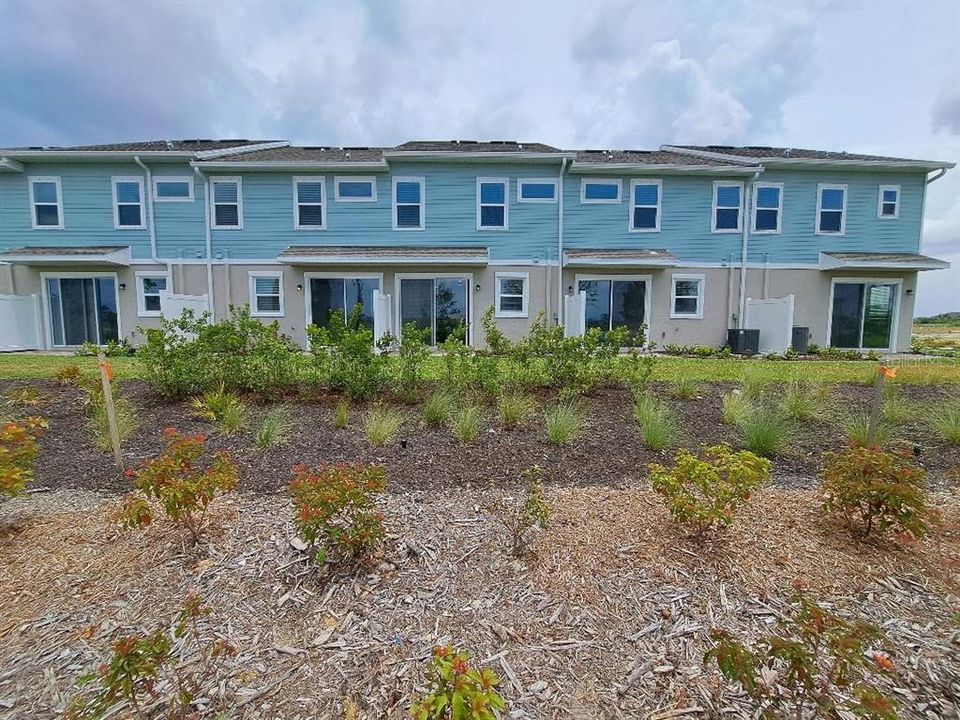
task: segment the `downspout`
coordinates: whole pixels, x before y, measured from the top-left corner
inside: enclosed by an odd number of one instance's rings
[[[925,220],[925,210],[927,186],[942,177],[946,174],[947,168],[940,168],[935,174],[930,177],[925,177],[925,183],[924,190],[921,201],[921,216],[920,229],[917,244],[917,252],[921,252]]]
[[[757,170],[746,184],[743,201],[744,211],[742,237],[740,278],[739,311],[737,325],[739,329],[744,329],[744,317],[746,309],[746,284],[747,268],[750,209],[750,202],[752,195],[753,184],[759,176],[761,171]]]
[[[564,321],[563,314],[563,302],[564,298],[563,291],[563,238],[564,216],[563,210],[564,202],[564,176],[567,163],[567,159],[565,156],[562,160],[558,181],[558,249],[557,264],[558,268],[557,275],[557,324],[562,326]]]
[[[165,262],[159,257],[156,233],[154,208],[153,187],[153,179],[152,172],[148,166],[143,162],[139,156],[135,156],[133,161],[144,170],[146,178],[146,204],[148,219],[148,229],[151,247],[151,259],[155,264],[166,265],[166,270],[168,281],[171,285],[167,292],[174,292],[172,285],[173,281],[172,270],[172,263],[169,261]]]
[[[208,180],[198,166],[194,165],[193,169],[203,183],[205,199],[205,216],[206,272],[208,296],[208,310],[211,316],[211,321],[215,321],[215,309],[213,294],[212,244],[211,219],[211,206],[210,199],[211,189],[209,186]]]

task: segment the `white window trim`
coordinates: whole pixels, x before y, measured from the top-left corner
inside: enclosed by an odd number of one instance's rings
[[[138,317],[162,317],[161,311],[155,311],[147,310],[145,306],[144,284],[144,280],[150,278],[158,279],[163,278],[166,282],[166,287],[165,292],[171,293],[171,277],[168,272],[146,271],[136,271],[135,276],[136,283],[137,305]]]
[[[210,212],[212,216],[210,219],[210,228],[217,230],[242,230],[244,226],[242,177],[238,176],[211,176],[209,179],[209,185],[208,189],[210,200]],[[215,198],[214,187],[215,183],[229,183],[232,182],[237,184],[237,197],[238,225],[218,225],[216,222],[216,208],[217,204],[227,205],[235,203],[217,203]]]
[[[741,233],[743,229],[744,184],[742,181],[713,181],[713,193],[711,215],[711,232],[717,234],[728,234]],[[722,187],[736,187],[740,190],[739,194],[738,219],[737,228],[733,229],[717,229],[717,209],[732,209],[730,206],[718,207],[718,190]]]
[[[848,184],[833,184],[819,183],[817,187],[817,198],[815,222],[815,234],[829,236],[841,236],[845,235],[845,226],[847,215]],[[820,224],[822,207],[822,191],[828,189],[843,190],[843,203],[841,213],[841,220],[839,232],[827,231],[821,231]],[[827,212],[837,212],[834,210],[827,210]]]
[[[628,203],[628,231],[635,233],[645,233],[660,232],[660,228],[662,211],[662,180],[655,178],[635,178],[630,180],[630,199]],[[635,187],[639,185],[655,185],[657,188],[656,223],[654,228],[634,228],[634,210],[638,207],[648,208],[655,206],[643,205],[637,205],[635,202]]]
[[[676,273],[671,276],[671,296],[670,315],[671,319],[702,319],[703,317],[705,290],[705,274]],[[677,290],[677,281],[689,281],[694,280],[698,282],[697,309],[695,313],[678,313],[676,310]]]
[[[194,201],[194,186],[193,177],[189,176],[153,176],[153,201],[160,203],[181,203]],[[187,183],[189,192],[187,197],[161,197],[158,192],[158,184],[166,182]]]
[[[113,200],[113,208],[114,226],[115,230],[141,230],[146,228],[145,219],[144,184],[142,176],[113,176],[111,180]],[[140,225],[121,225],[119,221],[119,209],[117,187],[118,183],[136,183],[139,188],[139,204]],[[134,203],[124,202],[123,205],[134,205]]]
[[[251,317],[284,317],[285,313],[283,271],[248,271],[248,278],[249,304]],[[273,312],[261,312],[257,310],[256,278],[265,278],[263,277],[279,278],[279,311]]]
[[[653,336],[653,319],[651,313],[651,300],[653,293],[653,275],[629,274],[594,274],[590,273],[582,274],[577,273],[574,277],[574,291],[579,293],[579,285],[581,281],[601,281],[605,280],[616,281],[642,281],[646,283],[645,296],[644,321],[647,327],[646,334],[648,344]]]
[[[901,185],[880,185],[878,192],[878,200],[877,215],[879,219],[888,220],[894,220],[899,218],[899,214],[901,194]],[[883,195],[885,191],[896,191],[895,211],[893,215],[886,215],[882,214],[883,204],[884,206]]]
[[[335,201],[347,203],[373,203],[377,202],[377,184],[376,177],[372,176],[335,176],[334,180],[335,190]],[[341,197],[340,192],[340,184],[343,182],[366,182],[370,183],[372,189],[372,193],[370,197]]]
[[[32,176],[28,178],[28,187],[29,193],[31,222],[33,229],[48,230],[64,229],[64,220],[61,181],[60,176]],[[58,221],[58,225],[39,225],[37,222],[36,207],[37,203],[34,196],[34,182],[50,182],[55,184],[57,201]],[[52,203],[39,203],[43,205],[49,205]]]
[[[292,179],[293,201],[293,218],[295,230],[314,231],[327,230],[327,212],[325,176],[294,176]],[[299,219],[299,209],[301,205],[315,207],[319,204],[311,202],[301,203],[298,198],[298,186],[300,183],[309,184],[320,184],[320,191],[321,224],[317,225],[301,225]]]
[[[425,177],[421,176],[394,176],[392,183],[392,229],[399,231],[423,231],[426,225],[425,208],[426,210],[425,183]],[[401,182],[418,183],[420,187],[420,226],[399,226],[397,223],[397,184]],[[412,203],[402,203],[402,205],[412,205]]]
[[[559,188],[558,180],[554,178],[521,178],[517,180],[517,204],[524,204],[529,203],[534,204],[555,204],[558,202]],[[554,197],[551,199],[537,198],[524,198],[522,194],[522,189],[525,184],[533,184],[552,185],[554,189]]]
[[[602,178],[594,177],[586,177],[581,178],[580,199],[580,204],[618,204],[621,202],[622,188],[622,183],[621,179]],[[586,199],[586,186],[590,184],[615,185],[617,189],[617,195],[616,199]]]
[[[496,177],[476,177],[476,229],[479,231],[503,231],[509,229],[509,211],[510,183],[508,178]],[[501,226],[485,226],[481,224],[481,210],[484,205],[491,207],[503,207],[504,211],[504,224]],[[501,203],[481,203],[481,188],[482,184],[495,184],[502,185],[504,190],[504,201]]]
[[[529,272],[517,271],[495,272],[495,318],[527,318],[529,315],[529,289],[530,285],[529,276]],[[522,309],[519,311],[507,310],[508,311],[501,310],[500,304],[501,294],[501,279],[523,279],[522,304]],[[507,297],[516,297],[511,294]]]
[[[120,310],[120,282],[118,273],[114,272],[51,271],[51,272],[40,272],[42,309],[44,317],[43,322],[45,330],[46,349],[78,347],[74,345],[55,345],[53,341],[53,329],[50,322],[51,304],[47,286],[47,278],[93,278],[108,277],[114,279],[114,283],[117,312],[117,326],[118,338],[123,339],[123,314]]]
[[[773,235],[782,233],[782,227],[784,184],[776,182],[756,182],[753,184],[751,233],[761,235]],[[757,203],[758,191],[763,188],[773,188],[778,189],[777,226],[775,230],[757,230],[757,212],[760,210],[770,210],[774,208],[759,208]]]
[[[303,276],[304,280],[305,320],[306,325],[313,324],[312,311],[312,295],[310,284],[310,279],[340,279],[344,280],[359,279],[378,279],[381,293],[384,293],[384,273],[330,271],[319,271],[317,272],[305,272]]]
[[[836,284],[885,284],[896,285],[897,288],[890,334],[891,345],[886,348],[839,348],[843,349],[853,349],[862,352],[868,352],[872,350],[880,352],[895,352],[898,343],[900,314],[903,295],[904,283],[902,278],[852,277],[836,277],[831,279],[828,300],[828,313],[825,340],[825,345],[831,347],[830,342],[832,335],[834,293]]]
[[[401,313],[402,300],[401,295],[401,280],[406,279],[429,279],[433,280],[446,278],[461,279],[465,280],[467,284],[467,344],[472,347],[474,342],[475,312],[476,301],[473,296],[474,290],[474,275],[470,272],[464,273],[458,272],[438,273],[394,273],[394,280],[395,302],[393,307],[394,327],[402,332]]]

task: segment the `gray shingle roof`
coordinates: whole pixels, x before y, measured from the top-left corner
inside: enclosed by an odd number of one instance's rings
[[[71,246],[67,247],[39,246],[37,247],[24,247],[0,252],[0,258],[6,255],[54,256],[103,256],[126,250],[129,246],[93,246],[87,247]]]
[[[427,261],[435,263],[462,261],[473,263],[485,263],[489,257],[489,249],[485,247],[459,247],[395,246],[389,247],[367,246],[290,246],[278,255],[278,259],[287,261],[294,264],[298,261],[318,259],[337,259],[361,262],[380,262]]]
[[[924,161],[894,157],[858,154],[854,153],[794,148],[788,148],[757,146],[734,146],[712,145],[701,146],[687,145],[680,145],[684,148],[751,159],[769,158],[786,159],[799,159],[851,161],[923,162]]]
[[[708,166],[721,166],[730,165],[730,161],[695,156],[662,150],[581,150],[576,152],[576,162],[582,163],[643,165],[665,165]]]
[[[675,255],[664,249],[629,249],[613,248],[609,249],[564,249],[567,264],[588,264],[659,265],[675,265],[679,263]]]
[[[318,146],[289,146],[241,153],[224,158],[213,159],[208,162],[292,162],[315,163],[338,162],[379,162],[383,160],[383,151],[388,148],[370,147],[349,147],[345,148]]]
[[[842,252],[822,251],[820,265],[822,269],[857,268],[877,268],[888,267],[896,269],[936,269],[949,267],[951,263],[935,258],[915,253],[881,252]]]
[[[541,143],[534,142],[498,141],[454,140],[450,141],[409,141],[395,147],[391,150],[406,152],[515,152],[538,153],[564,153],[561,149]]]
[[[68,146],[27,147],[11,148],[4,148],[10,150],[39,150],[62,151],[110,152],[158,152],[162,151],[181,152],[199,152],[213,150],[218,150],[274,142],[269,140],[225,139],[183,139],[179,140],[157,140],[121,143]]]

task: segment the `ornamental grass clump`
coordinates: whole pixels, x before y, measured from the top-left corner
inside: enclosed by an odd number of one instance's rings
[[[225,435],[230,435],[240,430],[244,425],[247,413],[246,406],[235,393],[226,390],[222,382],[217,389],[206,393],[191,402],[196,415],[210,421],[217,423]]]
[[[366,434],[370,443],[376,446],[382,446],[391,441],[399,431],[403,423],[403,417],[398,411],[392,408],[377,405],[370,409],[366,417],[365,426]]]
[[[872,447],[882,447],[888,443],[891,433],[890,426],[879,418],[872,422],[870,412],[862,411],[853,413],[847,416],[843,423],[843,429],[849,444],[854,447],[866,447],[869,442]]]
[[[497,406],[501,427],[511,429],[523,423],[536,410],[536,404],[532,398],[527,395],[516,392],[506,392],[499,397]]]
[[[437,391],[430,395],[424,403],[422,410],[424,423],[429,427],[437,427],[446,424],[449,420],[456,404],[455,399],[452,394],[444,391]]]
[[[753,405],[745,393],[738,390],[726,394],[722,398],[722,418],[724,423],[737,426],[741,425],[753,407]]]
[[[582,412],[577,404],[573,401],[565,401],[559,403],[545,413],[545,424],[547,436],[551,443],[557,445],[567,445],[582,432],[584,421]]]
[[[776,454],[783,445],[790,432],[790,425],[779,412],[764,405],[754,405],[742,418],[739,425],[742,433],[745,446],[750,452],[763,457],[770,457]]]
[[[451,429],[454,435],[460,440],[465,443],[470,443],[474,442],[479,434],[483,413],[482,408],[472,405],[468,405],[461,408],[453,414],[451,421]]]
[[[286,441],[290,428],[290,423],[285,410],[281,407],[277,407],[270,410],[263,418],[257,430],[255,438],[255,444],[258,449],[263,449],[282,444]]]
[[[688,528],[697,536],[702,536],[708,531],[727,526],[733,522],[734,513],[768,477],[771,465],[770,461],[746,451],[733,452],[728,445],[717,445],[707,449],[701,459],[682,449],[675,457],[675,465],[669,469],[655,463],[649,466],[652,489],[662,497],[674,521]]]
[[[779,412],[786,419],[794,422],[805,423],[809,422],[819,415],[822,411],[826,395],[823,387],[804,382],[792,381],[786,387],[780,401]]]
[[[690,400],[696,398],[700,391],[700,386],[686,375],[682,374],[674,379],[671,384],[671,394],[676,398],[682,400]]]
[[[863,538],[875,531],[881,533],[891,530],[903,531],[915,537],[923,537],[928,533],[930,515],[927,508],[924,489],[925,471],[914,463],[907,455],[885,451],[877,447],[852,447],[839,452],[824,454],[822,474],[823,508],[826,512],[841,515]]]
[[[13,420],[0,423],[0,496],[15,496],[21,493],[26,485],[34,478],[34,463],[39,451],[39,440],[48,426],[46,419],[33,416],[21,420]]]
[[[469,656],[465,652],[455,650],[452,646],[434,647],[431,660],[426,672],[427,692],[412,703],[410,714],[414,720],[496,720],[508,706],[496,689],[501,684],[498,676],[490,669],[471,668]]]
[[[350,404],[348,399],[340,399],[337,403],[334,409],[333,416],[333,426],[337,429],[344,429],[349,425],[350,409]]]
[[[960,399],[954,399],[933,412],[932,423],[934,428],[941,438],[945,441],[952,444],[960,444]]]
[[[675,415],[669,406],[648,393],[644,392],[636,395],[634,402],[634,416],[640,428],[640,432],[647,447],[655,451],[661,451],[676,444],[678,431],[678,425]]]
[[[299,536],[308,545],[308,550],[318,563],[349,564],[370,553],[382,540],[385,534],[383,515],[376,507],[376,497],[384,492],[387,480],[385,467],[378,465],[357,464],[325,464],[312,469],[305,466],[297,466],[289,488],[294,504],[294,520]]]
[[[164,430],[166,448],[158,456],[144,461],[138,469],[128,469],[124,473],[133,480],[135,491],[125,498],[119,514],[119,521],[124,527],[137,528],[149,525],[153,519],[153,510],[149,500],[156,500],[169,518],[187,529],[196,543],[199,538],[203,524],[203,515],[214,498],[232,490],[238,478],[237,466],[226,452],[217,452],[205,467],[198,462],[204,454],[206,437],[202,435],[184,436],[172,427]]]

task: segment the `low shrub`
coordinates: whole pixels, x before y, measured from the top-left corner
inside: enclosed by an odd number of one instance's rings
[[[199,631],[199,620],[211,613],[196,594],[189,594],[171,627],[160,627],[152,632],[122,636],[113,642],[111,657],[94,671],[81,675],[79,682],[81,687],[95,684],[94,688],[76,699],[66,710],[68,720],[93,720],[109,716],[118,703],[125,701],[136,717],[144,720],[154,714],[158,705],[164,707],[167,718],[186,718],[194,716],[193,704],[204,692],[208,683],[220,674],[222,662],[237,651],[225,640],[203,641]],[[172,640],[197,654],[198,661],[186,666],[180,666],[182,647],[174,647]],[[155,688],[163,684],[172,690],[159,700]]]
[[[500,377],[497,358],[491,355],[479,353],[473,348],[466,344],[467,328],[462,323],[453,329],[441,344],[444,386],[460,396],[472,397],[478,399],[485,395],[495,393],[499,387]]]
[[[80,367],[76,365],[65,365],[57,370],[54,377],[58,385],[65,386],[74,385],[78,384],[81,378],[82,374]]]
[[[282,444],[286,441],[290,426],[286,411],[281,407],[277,407],[270,410],[263,418],[257,430],[255,437],[255,444],[257,448],[262,449]]]
[[[31,386],[27,387],[12,389],[5,394],[6,404],[12,407],[25,408],[35,408],[47,403],[47,397],[37,389]]]
[[[340,399],[335,406],[333,414],[333,424],[336,429],[343,429],[347,427],[349,423],[350,409],[350,405],[349,401],[345,399]]]
[[[639,426],[644,442],[649,449],[656,451],[660,451],[672,446],[676,443],[678,431],[677,421],[670,407],[665,403],[657,399],[648,393],[639,393],[635,396],[634,405],[634,416]]]
[[[403,423],[403,416],[394,409],[378,405],[370,409],[366,418],[365,429],[369,442],[377,447],[389,443],[399,431]]]
[[[39,452],[39,439],[49,425],[44,418],[32,416],[27,418],[0,423],[0,496],[15,496],[21,493],[25,487],[34,477],[34,462]]]
[[[933,412],[932,417],[932,421],[933,427],[941,438],[945,441],[952,444],[960,444],[960,399],[956,399],[944,404]]]
[[[362,323],[362,304],[357,304],[346,318],[339,310],[331,312],[327,327],[308,326],[307,330],[316,371],[332,389],[346,392],[354,399],[368,398],[381,391],[388,382],[388,357],[381,352],[382,348],[375,348],[373,331]]]
[[[397,392],[405,401],[411,403],[417,400],[422,382],[423,366],[430,354],[429,342],[431,333],[430,328],[419,328],[416,323],[410,322],[403,326],[397,359]]]
[[[869,435],[871,419],[869,412],[858,412],[849,415],[844,421],[843,427],[848,443],[855,447],[866,447]],[[887,444],[891,434],[889,424],[879,419],[873,429],[873,437],[872,446],[881,447]]]
[[[565,445],[570,443],[582,432],[584,421],[583,414],[576,402],[566,401],[557,404],[545,412],[545,422],[547,437],[552,444],[559,445]]]
[[[207,392],[202,397],[193,399],[192,406],[197,415],[207,420],[217,423],[224,434],[228,435],[239,431],[244,425],[247,413],[247,409],[245,405],[235,393],[227,391],[222,383],[217,389]]]
[[[769,461],[746,451],[734,452],[726,445],[716,445],[705,450],[703,460],[683,449],[675,456],[675,464],[670,470],[658,464],[649,465],[652,490],[661,495],[675,522],[688,527],[698,536],[710,530],[731,525],[735,510],[768,478],[771,465]]]
[[[818,416],[822,411],[825,398],[824,388],[809,383],[794,381],[787,384],[780,401],[779,411],[782,416],[788,420],[796,422],[808,422]]]
[[[426,672],[427,692],[414,701],[409,712],[414,720],[496,720],[507,707],[505,702],[496,689],[500,683],[498,676],[490,669],[479,670],[471,667],[468,654],[447,646],[434,648],[432,658]]]
[[[142,527],[151,523],[154,515],[147,500],[152,499],[158,501],[167,516],[187,529],[195,541],[199,540],[205,510],[214,498],[233,489],[238,477],[237,468],[226,452],[217,452],[207,466],[203,468],[198,462],[204,454],[205,436],[184,436],[171,427],[163,431],[167,447],[158,457],[145,460],[138,469],[128,469],[125,474],[133,480],[135,492],[126,497],[119,516],[120,524],[131,528]]]
[[[294,520],[299,535],[308,544],[310,552],[318,563],[340,564],[353,562],[370,551],[383,539],[385,532],[382,514],[376,509],[375,498],[385,490],[387,478],[385,468],[379,465],[348,464],[320,465],[313,469],[303,466],[295,467],[290,489],[295,511]]]
[[[842,515],[851,526],[857,526],[862,536],[867,537],[875,530],[882,533],[890,529],[900,530],[922,538],[927,532],[929,519],[923,487],[926,472],[916,465],[907,456],[874,448],[853,447],[839,452],[824,454],[822,471],[823,507],[825,511]]]
[[[422,411],[424,421],[427,426],[434,427],[440,426],[446,424],[449,420],[453,412],[455,405],[455,398],[447,392],[439,391],[430,395],[424,403]]]
[[[745,446],[750,452],[763,457],[770,457],[776,454],[784,443],[790,432],[790,428],[785,419],[780,413],[763,405],[754,405],[741,420],[740,426]]]
[[[516,392],[505,392],[498,398],[498,412],[501,426],[508,429],[516,427],[525,421],[536,409],[536,402],[527,395]]]
[[[98,345],[90,341],[86,341],[81,344],[73,354],[78,357],[97,357],[101,350],[105,357],[124,357],[134,355],[135,350],[129,343],[125,337],[122,341],[113,340],[109,340],[103,345]]]
[[[742,424],[747,416],[752,411],[753,406],[748,397],[740,391],[735,391],[725,394],[722,398],[722,418],[724,423],[738,426]]]
[[[479,434],[483,413],[480,407],[471,405],[467,405],[454,412],[451,421],[451,428],[454,435],[460,440],[465,443],[470,443],[474,442]]]
[[[700,392],[700,388],[698,384],[685,375],[680,374],[671,382],[671,393],[675,398],[683,400],[690,400],[695,398]]]
[[[490,510],[503,525],[507,532],[512,554],[518,557],[528,553],[530,531],[535,528],[546,529],[549,519],[550,509],[544,497],[541,483],[542,471],[538,465],[521,472],[521,480],[527,484],[525,497],[519,503],[510,498],[502,498],[491,506]]]
[[[872,675],[889,672],[894,667],[888,655],[867,649],[883,637],[877,628],[864,622],[845,620],[825,610],[815,602],[800,596],[794,600],[796,607],[793,617],[782,617],[777,632],[761,636],[750,647],[723,630],[715,629],[710,633],[715,645],[704,655],[704,663],[715,661],[721,673],[729,682],[738,684],[757,704],[757,711],[763,710],[763,717],[862,717],[877,720],[891,720],[897,717],[894,702],[870,683]]]

